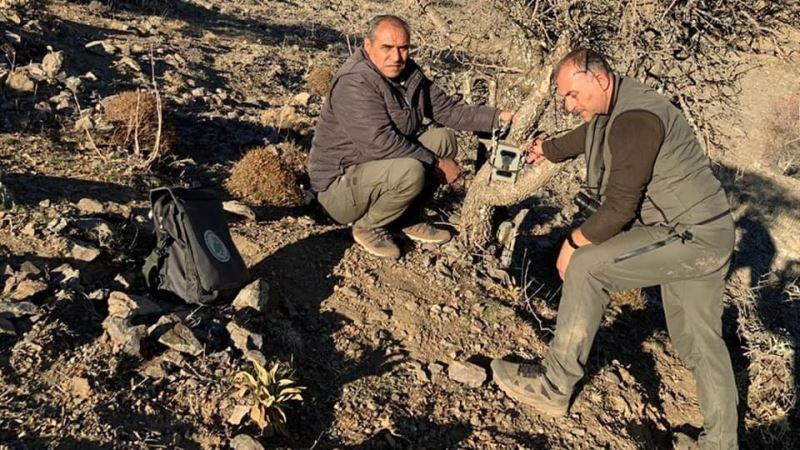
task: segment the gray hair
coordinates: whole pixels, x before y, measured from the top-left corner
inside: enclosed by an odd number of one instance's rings
[[[554,68],[550,79],[553,85],[561,70],[568,64],[574,65],[578,70],[578,72],[601,73],[612,76],[613,72],[605,57],[600,53],[594,50],[586,48],[578,48],[573,50],[559,61]]]
[[[388,22],[396,26],[403,28],[410,39],[411,33],[411,28],[407,22],[399,16],[386,14],[384,15],[378,15],[369,20],[366,36],[370,41],[374,40],[376,28],[384,22]]]

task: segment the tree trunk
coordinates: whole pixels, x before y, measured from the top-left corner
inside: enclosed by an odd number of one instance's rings
[[[484,164],[478,172],[468,189],[461,212],[462,239],[468,246],[483,248],[492,240],[492,217],[495,207],[513,205],[529,197],[546,185],[551,178],[560,171],[560,165],[545,162],[535,167],[527,166],[519,175],[515,183],[511,184],[498,182],[490,183],[492,168],[491,164]],[[521,144],[538,122],[550,99],[550,78],[553,65],[569,52],[569,38],[563,34],[549,56],[548,62],[535,74],[538,88],[529,94],[517,112],[508,139],[512,143]]]

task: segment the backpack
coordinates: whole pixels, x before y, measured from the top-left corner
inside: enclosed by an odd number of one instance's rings
[[[205,305],[219,303],[230,299],[249,279],[248,271],[231,238],[220,200],[209,191],[198,189],[170,188],[158,188],[150,192],[151,211],[157,239],[157,246],[146,259],[143,268],[143,274],[148,288],[163,296],[177,296],[189,303]]]

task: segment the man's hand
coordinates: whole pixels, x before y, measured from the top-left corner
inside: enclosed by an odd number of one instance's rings
[[[556,262],[556,268],[562,281],[564,280],[567,268],[576,249],[570,244],[568,239],[565,239],[563,243]],[[592,243],[583,234],[579,228],[570,232],[573,242],[580,248]]]
[[[440,158],[437,160],[436,171],[441,182],[448,184],[454,183],[460,176],[461,171],[459,165],[453,159],[445,158]]]
[[[512,111],[502,110],[499,115],[499,127],[502,128],[512,123],[515,115]]]
[[[536,139],[529,144],[526,156],[526,162],[529,164],[538,164],[546,159],[543,152],[543,145],[544,141],[541,139]]]

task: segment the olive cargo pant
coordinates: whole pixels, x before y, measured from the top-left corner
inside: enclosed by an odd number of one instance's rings
[[[737,448],[737,393],[729,353],[721,336],[724,282],[733,248],[735,227],[729,214],[708,224],[688,227],[693,236],[692,240],[675,240],[661,247],[633,255],[625,254],[666,238],[671,234],[669,228],[637,226],[597,245],[590,245],[575,251],[567,268],[558,312],[556,333],[542,362],[549,378],[563,393],[569,393],[582,377],[591,346],[609,301],[609,292],[660,285],[668,331],[672,341],[682,359],[695,376],[700,407],[704,418],[704,431],[700,440],[701,448],[726,449]]]
[[[398,219],[419,197],[428,197],[422,193],[432,193],[436,186],[426,182],[428,175],[424,163],[412,158],[398,158],[372,161],[347,167],[343,175],[337,178],[326,191],[318,193],[318,200],[333,219],[342,224],[354,223],[355,227],[371,229],[384,227]],[[456,134],[451,130],[442,128],[431,128],[416,138],[420,144],[442,158],[454,158],[457,152]]]

